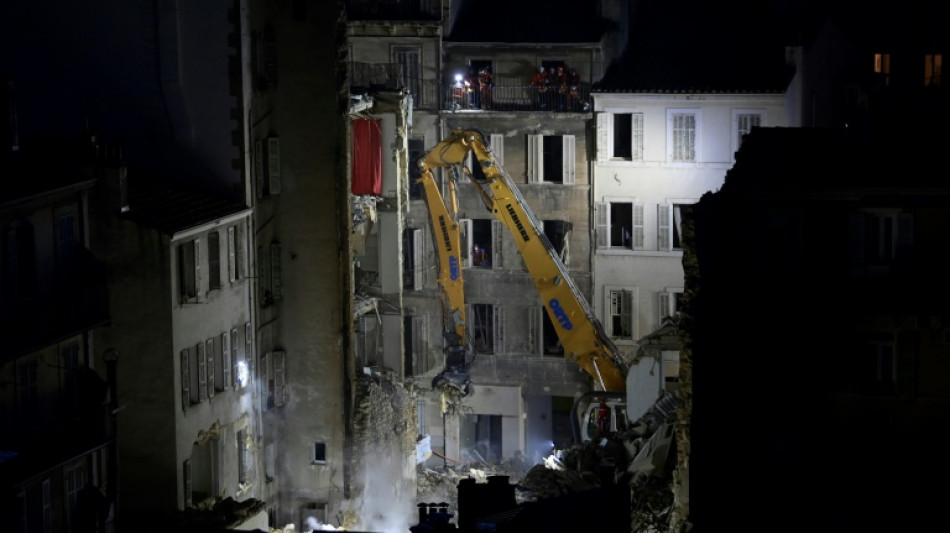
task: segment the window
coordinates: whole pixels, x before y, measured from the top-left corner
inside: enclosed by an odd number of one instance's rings
[[[200,245],[198,240],[193,240],[182,243],[178,245],[178,267],[179,289],[180,297],[182,303],[197,301],[200,284]]]
[[[866,209],[855,215],[852,222],[853,226],[852,246],[855,257],[856,273],[867,275],[886,275],[894,273],[896,268],[909,259],[913,250],[914,232],[914,214],[896,209]]]
[[[217,289],[221,288],[220,240],[219,231],[211,231],[208,235],[209,274],[208,272],[209,282],[209,290]]]
[[[80,347],[78,342],[71,342],[60,346],[61,391],[67,400],[71,402],[73,398],[77,398],[78,391],[77,376],[78,370],[80,366]]]
[[[635,316],[637,289],[606,286],[605,290],[606,314],[607,319],[605,324],[608,336],[619,341],[634,341],[637,337],[635,329]]]
[[[67,210],[57,210],[56,219],[56,256],[57,264],[60,269],[59,276],[69,275],[75,266],[76,252],[78,245],[77,226],[75,221],[76,215],[70,208]]]
[[[575,137],[571,135],[528,135],[528,183],[555,183],[572,186],[575,182]]]
[[[892,394],[896,391],[897,371],[897,363],[893,333],[870,333],[867,338],[864,348],[864,358],[862,362],[859,387],[861,392],[872,394]]]
[[[229,281],[234,282],[245,278],[245,270],[246,266],[245,257],[246,253],[243,224],[238,224],[227,228],[228,240],[228,259]]]
[[[207,359],[206,367],[207,379],[208,382],[207,387],[208,397],[211,398],[219,388],[217,382],[218,374],[217,370],[220,366],[220,345],[216,346],[215,338],[210,338],[205,341],[205,351]]]
[[[425,154],[424,141],[421,139],[409,139],[408,143],[409,161],[409,196],[410,200],[420,200],[425,198],[423,185],[417,181],[421,176],[421,171],[418,166],[418,160]]]
[[[326,443],[322,441],[316,441],[314,444],[314,454],[312,460],[313,464],[326,464],[327,460],[326,453]]]
[[[403,232],[403,244],[402,248],[403,260],[403,289],[419,291],[423,289],[425,266],[423,261],[424,253],[424,242],[422,230],[417,228],[405,228]]]
[[[18,408],[21,416],[29,416],[37,410],[39,402],[38,387],[38,363],[36,357],[26,357],[16,362],[17,374],[17,388],[19,405]]]
[[[5,301],[14,301],[34,295],[36,285],[34,228],[27,220],[19,220],[8,223],[3,233],[3,246],[1,255],[2,261],[2,286],[0,290]]]
[[[619,161],[644,161],[644,113],[631,113],[603,113],[598,116],[598,143],[604,146],[598,146],[598,159],[602,161],[610,160]]]
[[[495,268],[502,268],[502,262],[506,230],[503,224],[498,220],[480,219],[463,219],[459,222],[461,226],[460,236],[463,267],[467,268],[471,267],[488,269]]]
[[[78,529],[79,523],[77,509],[78,498],[79,492],[83,489],[85,479],[84,470],[84,466],[81,462],[72,466],[64,468],[63,474],[66,503],[67,518],[70,528],[74,528]]]
[[[281,243],[277,241],[272,241],[270,245],[270,253],[269,257],[270,263],[270,269],[269,276],[271,295],[274,300],[278,300],[282,299],[282,252]]]
[[[924,86],[930,86],[937,87],[941,85],[942,71],[942,54],[925,54],[924,77]]]
[[[490,304],[469,304],[467,314],[469,322],[469,329],[475,353],[482,354],[504,354],[504,333],[503,308]]]
[[[281,191],[280,166],[280,143],[278,137],[270,137],[263,139],[256,139],[254,146],[254,171],[256,179],[256,190],[258,198],[262,198],[266,195],[279,195]]]
[[[657,246],[659,251],[675,251],[682,250],[683,243],[682,234],[682,213],[683,207],[691,204],[662,204],[658,205],[657,218]]]
[[[676,163],[692,163],[698,161],[699,131],[698,125],[699,121],[699,110],[667,110],[668,124],[668,161]]]
[[[752,110],[732,110],[733,139],[732,150],[734,155],[740,149],[744,136],[751,132],[752,128],[762,126],[764,116],[764,112]]]
[[[404,319],[404,372],[407,377],[423,374],[429,370],[428,366],[428,353],[427,330],[424,316],[405,316]]]
[[[204,401],[208,396],[208,385],[206,350],[206,346],[204,342],[200,342],[196,344],[196,349],[191,366],[194,372],[194,376],[192,379],[193,390],[197,392],[197,397],[192,396],[192,403],[198,403]]]
[[[266,398],[266,408],[283,406],[285,402],[285,352],[281,350],[277,350],[264,356],[262,361],[266,378],[265,380],[267,388],[265,396]]]
[[[394,46],[392,50],[394,62],[400,66],[403,85],[420,105],[423,103],[423,97],[421,89],[422,85],[421,58],[421,52],[420,48],[416,47]]]
[[[873,73],[881,80],[884,85],[889,85],[890,65],[890,55],[886,53],[876,53],[873,57]]]
[[[665,318],[673,315],[681,306],[683,298],[683,289],[668,289],[657,293],[657,313],[656,328],[661,327]]]
[[[188,349],[184,349],[180,353],[181,394],[182,396],[182,409],[184,410],[193,403],[197,402],[196,398],[192,396],[196,389],[192,382],[192,378],[194,374],[191,369],[191,356]]]
[[[238,480],[239,485],[245,485],[248,483],[247,474],[248,436],[246,429],[237,430],[236,442],[237,446],[237,458]]]
[[[542,225],[543,233],[550,243],[554,251],[561,260],[564,265],[568,265],[570,257],[569,242],[569,237],[571,229],[571,223],[566,221],[558,220],[542,220]]]
[[[644,228],[644,206],[640,203],[623,200],[614,200],[607,202],[600,202],[595,205],[595,221],[596,243],[598,249],[617,249],[640,250],[644,248],[645,233]]]
[[[240,350],[242,345],[239,339],[239,333],[237,328],[232,328],[230,332],[231,366],[232,386],[236,389],[244,387],[248,380],[246,361],[242,360]]]

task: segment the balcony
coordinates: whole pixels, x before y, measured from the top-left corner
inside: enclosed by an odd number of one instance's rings
[[[591,110],[590,85],[586,83],[571,86],[553,87],[535,87],[528,83],[514,81],[490,85],[478,88],[468,88],[459,83],[454,83],[443,90],[443,109],[453,111],[473,110],[496,111],[588,112]]]
[[[347,20],[357,20],[376,21],[380,20],[395,21],[440,21],[441,0],[345,0],[345,5]]]

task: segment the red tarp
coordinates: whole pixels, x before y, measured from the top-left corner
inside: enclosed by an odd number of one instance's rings
[[[381,195],[381,133],[380,120],[368,119],[354,119],[353,124],[353,166],[351,192],[357,195]]]

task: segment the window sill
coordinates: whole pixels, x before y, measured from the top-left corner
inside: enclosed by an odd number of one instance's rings
[[[596,255],[615,256],[627,256],[650,257],[682,257],[682,250],[665,251],[649,250],[635,250],[620,248],[602,248],[596,250]]]

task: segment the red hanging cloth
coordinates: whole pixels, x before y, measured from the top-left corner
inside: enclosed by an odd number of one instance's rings
[[[353,134],[352,175],[351,192],[356,195],[381,195],[381,131],[380,120],[372,119],[354,119],[353,124]]]

